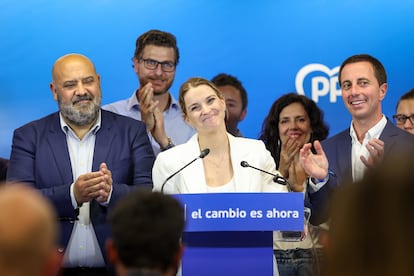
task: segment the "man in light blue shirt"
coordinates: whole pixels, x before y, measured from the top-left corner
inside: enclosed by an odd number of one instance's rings
[[[149,136],[155,155],[162,151],[170,148],[175,144],[180,144],[185,142],[195,133],[194,129],[185,123],[182,116],[178,102],[174,98],[169,91],[175,77],[176,67],[179,61],[179,51],[177,45],[175,36],[169,33],[157,30],[151,30],[138,37],[136,43],[136,47],[133,59],[133,67],[138,77],[140,87],[134,92],[130,98],[116,102],[103,106],[104,109],[142,121],[146,124]]]

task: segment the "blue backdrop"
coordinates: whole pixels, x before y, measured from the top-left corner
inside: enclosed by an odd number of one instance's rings
[[[247,137],[257,138],[262,122],[274,100],[286,92],[296,91],[313,98],[324,111],[331,130],[331,135],[349,126],[350,117],[343,105],[337,83],[337,67],[346,57],[358,53],[369,53],[380,59],[386,68],[389,76],[389,90],[384,102],[384,114],[392,116],[398,96],[414,87],[412,69],[414,58],[414,2],[409,0],[348,0],[340,1],[318,0],[293,0],[287,1],[273,0],[251,1],[200,0],[196,1],[173,0],[75,0],[67,1],[37,0],[1,0],[0,8],[0,156],[9,157],[13,129],[58,109],[49,89],[52,63],[60,56],[70,52],[79,52],[93,59],[102,78],[103,104],[129,97],[137,85],[137,78],[131,66],[131,61],[137,36],[150,29],[156,28],[174,33],[178,40],[181,57],[172,91],[175,96],[181,83],[191,76],[201,76],[209,78],[221,72],[233,74],[242,81],[249,94],[248,115],[239,127]]]

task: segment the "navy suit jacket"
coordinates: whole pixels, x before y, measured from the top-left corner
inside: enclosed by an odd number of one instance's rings
[[[322,141],[322,146],[329,162],[329,166],[330,176],[328,182],[318,191],[314,193],[308,193],[310,206],[312,213],[310,220],[312,224],[317,225],[324,222],[328,219],[329,206],[332,193],[338,185],[353,183],[352,172],[352,140],[349,133],[350,129],[349,128],[326,140]],[[414,147],[414,135],[408,133],[396,127],[387,119],[387,123],[379,138],[380,140],[384,141],[384,156],[387,156],[391,154],[397,154],[402,151],[413,151]]]
[[[8,165],[8,159],[0,158],[0,182],[4,181],[6,180],[6,176]]]
[[[51,201],[55,208],[61,225],[60,246],[66,247],[72,231],[74,221],[77,217],[78,211],[73,208],[70,195],[70,185],[74,182],[68,148],[65,134],[61,128],[58,111],[41,119],[22,126],[14,131],[11,156],[7,176],[8,181],[18,181],[27,183],[39,190]],[[101,128],[97,131],[93,159],[92,171],[98,171],[100,163],[105,162],[112,174],[113,182],[113,189],[110,201],[107,207],[103,206],[93,199],[90,203],[90,216],[102,252],[105,257],[105,241],[109,236],[109,230],[107,222],[107,212],[119,199],[133,188],[144,187],[152,190],[152,168],[155,157],[146,131],[146,126],[142,122],[107,111],[101,110]]]

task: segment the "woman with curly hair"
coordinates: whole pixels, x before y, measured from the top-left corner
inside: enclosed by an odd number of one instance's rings
[[[271,107],[269,112],[263,123],[260,138],[265,144],[275,161],[277,168],[288,180],[291,185],[298,186],[302,185],[305,190],[308,176],[299,161],[299,151],[304,144],[318,140],[323,140],[328,136],[329,130],[323,118],[323,111],[319,109],[315,102],[305,96],[294,93],[289,93],[282,96],[275,101]],[[288,275],[306,276],[311,275],[317,275],[320,273],[319,264],[322,254],[321,246],[318,242],[318,234],[317,228],[309,225],[309,233],[303,240],[297,241],[283,241],[283,235],[281,240],[275,243],[275,248],[274,252],[278,265],[278,269],[281,276]]]

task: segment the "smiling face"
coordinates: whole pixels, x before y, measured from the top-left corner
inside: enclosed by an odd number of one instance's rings
[[[159,62],[168,62],[176,64],[176,59],[175,52],[174,48],[151,45],[146,45],[139,60],[136,58],[133,59],[134,63],[134,69],[138,76],[139,82],[141,87],[145,86],[150,81],[154,90],[154,95],[161,95],[166,93],[170,88],[174,80],[175,76],[175,69],[170,72],[165,72],[162,67],[159,63],[155,69],[149,69],[145,67],[143,60],[153,60]]]
[[[82,55],[71,54],[62,57],[56,61],[52,71],[53,81],[50,85],[54,98],[58,103],[60,112],[67,123],[77,126],[84,126],[92,124],[96,119],[99,113],[101,99],[100,78],[95,69],[91,61]]]
[[[312,130],[311,127],[310,119],[303,105],[298,102],[295,102],[282,109],[280,114],[278,126],[281,142],[283,145],[289,139],[294,139],[299,141],[301,146],[302,146],[310,140]]]
[[[183,97],[185,105],[185,118],[186,122],[197,130],[197,132],[206,132],[222,128],[225,129],[225,121],[224,123],[226,105],[224,99],[220,98],[214,89],[207,85],[202,84],[196,87],[190,87]]]
[[[381,119],[382,115],[381,101],[385,96],[387,89],[387,83],[380,85],[374,73],[374,69],[371,63],[366,61],[362,61],[360,62],[350,63],[344,66],[342,70],[341,80],[342,98],[345,106],[352,115],[353,120],[368,122],[368,124],[373,125]]]

